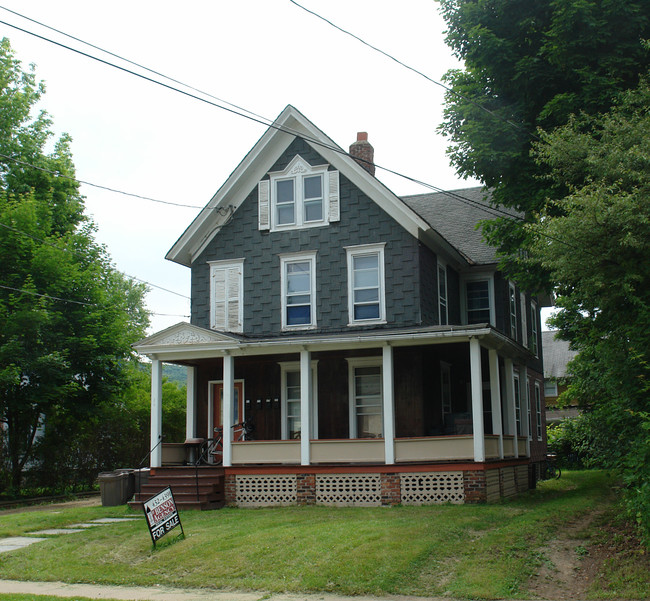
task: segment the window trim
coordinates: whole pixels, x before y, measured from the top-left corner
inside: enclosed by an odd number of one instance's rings
[[[531,300],[530,306],[531,312],[531,326],[530,349],[537,358],[539,355],[539,340],[538,325],[539,321],[538,317],[538,307],[536,301]]]
[[[442,261],[438,259],[437,263],[438,303],[438,322],[441,326],[449,324],[449,305],[448,301],[449,295],[447,265]],[[441,271],[444,275],[444,292],[445,290],[444,298],[441,292]],[[444,309],[444,323],[443,320],[443,307]]]
[[[301,229],[324,226],[328,225],[330,220],[329,209],[330,187],[330,178],[328,174],[329,164],[313,166],[297,154],[283,171],[269,173],[270,185],[269,223],[271,232]],[[322,192],[322,218],[318,220],[306,221],[305,214],[304,179],[316,176],[321,176]],[[293,180],[294,198],[294,222],[285,224],[278,224],[276,182]]]
[[[529,344],[528,329],[527,308],[528,304],[526,300],[526,296],[524,292],[520,292],[520,301],[521,323],[521,339],[522,345],[527,349]]]
[[[522,432],[521,391],[521,382],[519,373],[513,373],[513,397],[515,412],[515,433],[517,437],[522,437]]]
[[[288,438],[288,410],[287,387],[287,374],[290,372],[296,372],[300,374],[300,361],[292,361],[290,362],[279,362],[281,373],[281,440],[292,440]],[[310,364],[312,372],[311,374],[312,384],[311,409],[311,434],[310,439],[318,439],[318,368],[318,360],[312,360]]]
[[[241,259],[208,261],[209,268],[210,288],[210,327],[212,330],[241,333],[244,329],[244,258],[239,258]],[[228,314],[228,298],[224,299],[225,306],[224,317],[224,328],[218,328],[216,312],[216,293],[214,279],[215,272],[221,270],[227,271],[229,269],[238,269],[238,313],[237,317],[238,325],[237,329],[231,329],[227,326],[229,321]]]
[[[348,303],[348,326],[371,325],[382,324],[386,323],[385,282],[385,243],[369,244],[345,247],[347,263]],[[355,257],[366,255],[377,255],[378,259],[378,291],[379,317],[368,319],[355,319],[354,314],[355,303],[354,302],[354,273],[353,266]]]
[[[471,282],[483,281],[487,281],[488,285],[488,295],[490,319],[488,324],[496,328],[495,296],[494,293],[494,272],[487,273],[483,273],[480,273],[464,276],[462,280],[462,293],[461,297],[462,319],[464,325],[469,325],[468,314],[467,289],[467,284]]]
[[[509,304],[508,305],[509,309],[508,313],[509,317],[509,330],[510,336],[514,341],[518,341],[517,330],[518,323],[517,316],[517,302],[516,287],[513,282],[508,282],[508,289],[509,292],[508,297]]]
[[[309,330],[317,328],[316,307],[316,251],[305,253],[303,252],[280,255],[281,279],[281,327],[283,331]],[[310,323],[293,325],[287,323],[287,286],[288,282],[287,271],[287,266],[291,264],[309,262],[310,266]]]
[[[543,436],[542,421],[541,398],[541,392],[540,383],[536,380],[534,384],[535,392],[535,400],[536,422],[536,426],[537,440],[542,441]]]
[[[381,356],[373,356],[369,357],[356,357],[346,358],[348,365],[349,416],[349,439],[358,439],[357,424],[355,378],[355,369],[361,367],[380,367],[379,375],[380,379],[380,403],[379,403],[381,419],[381,436],[375,439],[368,440],[378,440],[384,438],[383,409],[384,396],[383,383],[383,362]]]

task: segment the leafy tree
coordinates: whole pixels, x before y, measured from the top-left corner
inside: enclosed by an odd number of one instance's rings
[[[23,471],[33,458],[34,444],[39,426],[45,425],[45,438],[56,417],[64,414],[75,424],[89,423],[120,389],[125,377],[125,366],[132,357],[131,343],[143,336],[149,319],[143,305],[144,287],[134,283],[115,270],[105,248],[93,241],[94,226],[84,214],[84,205],[75,180],[69,139],[66,135],[54,142],[51,153],[46,150],[52,143],[51,121],[44,111],[32,118],[32,111],[44,92],[44,86],[36,82],[33,67],[24,72],[6,39],[0,42],[0,418],[4,425],[2,442],[9,482],[14,489],[20,489]]]
[[[460,176],[474,176],[492,190],[495,203],[515,208],[527,214],[529,220],[546,205],[547,198],[561,198],[567,191],[558,181],[538,177],[545,173],[545,165],[535,162],[530,153],[538,128],[548,131],[567,123],[570,115],[582,112],[594,115],[608,110],[619,92],[636,86],[650,65],[650,52],[641,41],[650,38],[650,3],[645,0],[552,0],[541,2],[526,0],[439,0],[448,26],[447,42],[466,69],[447,72],[446,81],[452,90],[446,94],[445,119],[439,130],[452,141],[448,153]],[[498,219],[485,226],[484,232],[490,241],[501,249],[511,271],[517,271],[518,279],[532,287],[549,286],[547,276],[537,263],[518,261],[519,251],[531,242],[527,229],[510,219]]]
[[[617,469],[623,474],[630,511],[641,527],[646,541],[650,545],[650,386],[650,192],[650,85],[644,78],[638,88],[625,93],[609,113],[593,117],[572,117],[565,126],[543,136],[543,142],[534,147],[536,159],[548,173],[549,178],[566,188],[567,194],[540,213],[539,224],[528,228],[537,238],[532,250],[557,284],[559,310],[552,322],[579,353],[570,365],[571,384],[566,394],[590,407],[591,434],[603,450],[597,459],[603,465]]]

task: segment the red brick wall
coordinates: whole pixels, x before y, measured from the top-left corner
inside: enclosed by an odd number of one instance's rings
[[[316,479],[315,474],[297,474],[297,504],[313,505],[316,501]]]
[[[225,475],[224,487],[225,503],[228,507],[236,504],[236,476],[232,474]]]
[[[487,502],[487,486],[485,474],[483,470],[477,470],[469,471],[464,471],[464,481],[465,503],[483,503]]]
[[[400,475],[396,473],[381,473],[381,501],[382,505],[395,505],[401,503],[401,482]]]

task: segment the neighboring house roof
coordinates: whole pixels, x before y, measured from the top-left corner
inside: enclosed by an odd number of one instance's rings
[[[542,331],[542,338],[543,361],[544,367],[544,377],[548,379],[555,379],[562,378],[566,376],[568,362],[576,356],[577,352],[570,349],[568,341],[556,339],[557,331]]]
[[[458,249],[473,264],[493,264],[497,262],[496,248],[487,245],[482,236],[481,229],[476,227],[480,221],[499,217],[504,211],[515,217],[519,214],[512,210],[499,209],[498,214],[489,202],[489,193],[482,187],[474,187],[444,192],[405,196],[401,199],[452,245]]]

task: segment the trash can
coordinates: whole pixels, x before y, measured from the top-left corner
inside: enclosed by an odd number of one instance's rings
[[[131,497],[127,496],[129,491],[129,473],[117,471],[113,472],[103,472],[99,474],[98,479],[100,487],[100,491],[102,506],[114,506],[126,504]]]

